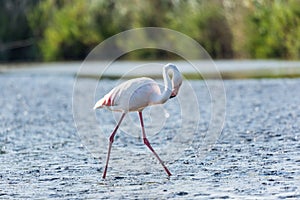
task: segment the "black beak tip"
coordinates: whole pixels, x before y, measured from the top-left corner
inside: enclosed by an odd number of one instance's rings
[[[170,99],[176,97],[176,95],[172,95],[171,94]]]

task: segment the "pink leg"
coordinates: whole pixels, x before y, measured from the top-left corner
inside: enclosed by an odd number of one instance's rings
[[[125,116],[126,113],[123,113],[117,125],[113,131],[109,139],[109,144],[107,158],[104,172],[102,178],[105,179],[107,171],[109,159],[110,158],[110,154],[113,141],[114,141],[114,137],[122,121]]]
[[[163,162],[155,151],[152,147],[147,138],[145,132],[144,125],[143,121],[142,112],[138,112],[139,114],[139,116],[141,124],[143,137],[144,143],[152,152],[159,161],[160,163],[161,164],[168,175],[169,176],[171,176],[172,175],[168,169],[164,164]]]

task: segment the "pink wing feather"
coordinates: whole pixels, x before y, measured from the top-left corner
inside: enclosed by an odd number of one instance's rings
[[[106,95],[96,103],[93,109],[96,109],[101,108],[105,106],[113,106],[113,101],[111,95],[111,93],[109,93]]]

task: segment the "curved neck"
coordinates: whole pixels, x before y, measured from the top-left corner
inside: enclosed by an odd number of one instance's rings
[[[158,103],[164,103],[170,98],[172,91],[172,83],[168,74],[168,72],[170,68],[166,67],[164,67],[163,72],[164,85],[165,87],[163,92],[160,97],[158,101]],[[173,74],[173,71],[172,72]]]

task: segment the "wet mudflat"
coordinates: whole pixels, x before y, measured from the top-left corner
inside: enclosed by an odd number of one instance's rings
[[[90,144],[82,141],[75,126],[72,113],[72,97],[74,76],[42,76],[26,74],[0,74],[0,169],[0,199],[147,199],[257,199],[276,198],[281,199],[300,198],[300,91],[300,79],[231,80],[224,81],[226,92],[226,118],[223,130],[214,147],[203,156],[197,157],[196,150],[186,145],[178,147],[178,157],[173,155],[176,147],[171,151],[158,148],[165,145],[165,135],[176,130],[176,118],[168,117],[174,120],[162,128],[159,134],[150,135],[149,139],[173,174],[169,179],[157,161],[138,138],[128,136],[125,130],[132,129],[130,123],[124,125],[124,129],[119,132],[113,147],[112,154],[106,181],[101,179],[106,153],[105,145],[99,148],[99,155],[93,156],[90,151],[97,152],[97,145]],[[204,92],[206,87],[204,81],[188,81],[193,85],[198,85],[200,89],[196,92],[199,97],[200,116],[198,133],[194,133],[193,144],[201,140],[200,135],[205,132],[209,115],[210,95]],[[96,116],[108,136],[115,124],[109,111],[97,111]],[[167,115],[176,116],[178,102],[174,100],[166,104]],[[101,80],[108,92],[109,86],[116,84],[116,80]],[[187,126],[186,130],[181,130],[178,134],[185,134],[191,128]],[[87,86],[97,80],[85,79]],[[146,117],[145,124],[151,124],[151,120]],[[88,132],[93,136],[93,125]],[[106,93],[99,87],[99,93]],[[146,126],[146,131],[153,130]]]

